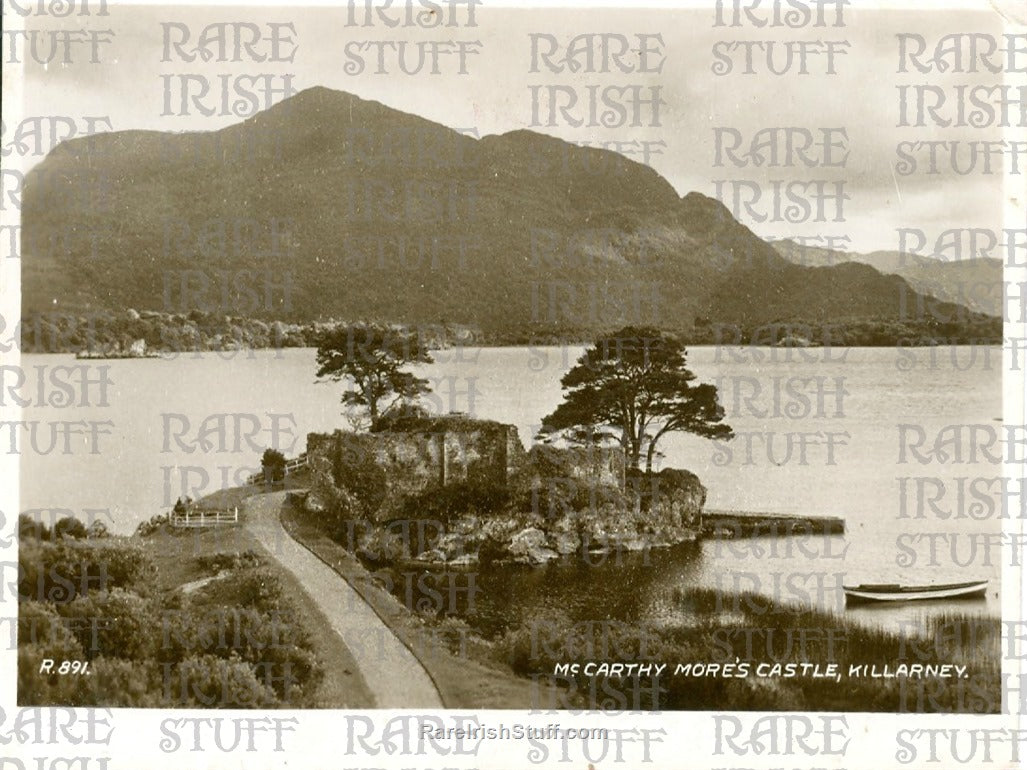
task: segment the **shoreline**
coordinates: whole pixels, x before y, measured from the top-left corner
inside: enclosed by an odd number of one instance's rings
[[[683,342],[688,349],[731,349],[769,351],[770,361],[780,357],[782,362],[815,363],[824,358],[823,351],[872,349],[921,350],[941,347],[966,348],[991,347],[1000,348],[1004,343],[1004,338],[968,338],[955,341],[942,337],[919,336],[898,338],[876,344],[845,344],[787,345],[762,342],[725,341]],[[13,345],[22,355],[43,356],[49,355],[72,356],[83,362],[144,360],[157,361],[172,361],[182,357],[199,357],[207,353],[219,355],[227,360],[239,354],[254,354],[267,351],[277,353],[288,350],[316,350],[316,344],[269,345],[206,346],[177,349],[155,347],[145,355],[84,355],[86,348],[70,346],[39,350],[30,346],[23,348]],[[450,351],[518,348],[527,350],[558,349],[574,347],[587,347],[593,340],[544,338],[536,340],[494,340],[452,345],[429,349],[434,356]]]
[[[634,703],[642,710],[686,710],[717,708],[740,710],[789,709],[800,704],[807,710],[844,710],[853,708],[881,679],[858,673],[841,692],[834,683],[788,679],[717,681],[696,679],[566,675],[558,672],[564,663],[572,663],[590,637],[580,638],[584,627],[603,628],[600,642],[613,645],[616,660],[647,660],[654,654],[661,661],[681,658],[686,651],[711,671],[720,659],[726,639],[731,641],[733,661],[737,653],[752,666],[778,665],[801,650],[800,658],[835,664],[847,672],[849,666],[896,667],[913,649],[928,662],[947,657],[938,646],[940,627],[972,628],[983,634],[990,646],[980,650],[958,645],[949,652],[969,667],[975,687],[993,688],[999,618],[964,612],[955,605],[914,634],[902,634],[845,614],[809,607],[796,607],[756,594],[693,586],[674,591],[672,601],[681,606],[681,622],[666,635],[649,621],[576,622],[566,615],[541,608],[539,617],[522,621],[493,639],[477,636],[480,632],[461,618],[434,624],[388,591],[355,555],[328,537],[313,515],[294,504],[282,510],[282,522],[291,536],[321,558],[363,596],[395,634],[405,641],[438,685],[447,708],[483,686],[496,687],[495,666],[512,667],[506,681],[515,696],[539,699],[500,702],[499,708],[524,707],[575,708],[574,698],[614,694],[613,698],[653,698],[652,703]],[[429,655],[417,647],[417,635],[453,622],[466,646],[457,657],[452,651]],[[959,712],[964,684],[941,677],[924,677],[938,683],[952,712]],[[765,649],[753,644],[750,625],[769,614],[776,621],[766,631]],[[896,679],[879,702],[913,697]],[[993,708],[995,700],[985,697],[979,707]],[[777,652],[786,637],[788,652]],[[734,612],[722,613],[721,606],[736,607]],[[749,647],[735,649],[744,637]]]
[[[403,604],[379,583],[379,579],[362,564],[356,556],[331,539],[311,520],[313,515],[302,510],[288,498],[281,511],[281,524],[292,538],[334,571],[366,602],[382,621],[403,643],[422,665],[437,688],[445,708],[511,708],[511,697],[520,700],[520,707],[528,707],[536,693],[539,685],[498,668],[499,664],[489,657],[487,650],[480,649],[481,640],[469,638],[462,627],[447,635],[458,639],[447,638],[446,629],[439,629],[445,622],[433,627],[425,622],[422,616]]]
[[[368,321],[330,318],[298,320],[240,315],[235,307],[203,309],[157,310],[33,310],[25,312],[10,343],[23,353],[75,353],[87,360],[165,357],[200,351],[221,352],[317,346],[324,334],[342,328],[359,328]],[[965,314],[947,320],[943,330],[931,316],[885,318],[853,317],[832,321],[795,319],[764,322],[705,321],[701,324],[661,327],[660,331],[672,334],[685,347],[765,347],[788,351],[808,360],[831,348],[868,347],[918,348],[945,345],[998,346],[1005,341],[1001,319],[964,308]],[[525,321],[499,328],[484,328],[476,323],[416,321],[383,322],[414,335],[431,351],[465,348],[506,347],[589,346],[611,330],[601,327]]]

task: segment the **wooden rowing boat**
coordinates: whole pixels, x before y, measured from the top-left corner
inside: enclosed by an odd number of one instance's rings
[[[847,602],[890,602],[957,598],[962,599],[983,597],[987,591],[988,580],[978,580],[958,583],[917,585],[883,584],[862,584],[855,586],[842,586]]]

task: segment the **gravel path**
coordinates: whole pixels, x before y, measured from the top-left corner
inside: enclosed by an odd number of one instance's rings
[[[284,567],[294,574],[306,591],[327,617],[334,631],[340,636],[355,658],[362,677],[374,695],[378,708],[442,708],[442,701],[435,686],[419,661],[349,584],[332,569],[288,535],[280,521],[280,511],[285,499],[285,491],[252,496],[244,504],[242,523]]]

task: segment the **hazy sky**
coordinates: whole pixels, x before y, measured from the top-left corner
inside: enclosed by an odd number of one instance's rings
[[[591,86],[659,87],[662,101],[657,122],[646,108],[641,126],[575,127],[565,122],[533,128],[573,141],[642,141],[667,143],[649,161],[682,195],[693,190],[715,196],[717,180],[751,180],[763,186],[761,210],[772,219],[770,182],[844,181],[849,200],[843,206],[844,221],[756,221],[743,210],[735,213],[762,236],[849,236],[852,250],[896,249],[896,227],[920,227],[932,235],[951,227],[1002,227],[1002,175],[896,174],[896,143],[924,139],[1001,141],[1004,129],[993,126],[980,129],[899,127],[898,85],[929,84],[950,88],[959,84],[998,85],[1004,76],[990,73],[898,73],[898,33],[918,33],[933,44],[943,33],[972,31],[1001,35],[1001,21],[993,12],[896,12],[845,10],[845,26],[793,29],[714,26],[713,10],[531,10],[487,7],[475,9],[476,26],[428,27],[348,26],[346,9],[150,7],[112,7],[108,17],[76,17],[74,28],[114,30],[113,42],[100,45],[101,64],[90,63],[87,48],[78,47],[73,64],[26,65],[25,115],[109,116],[112,129],[209,130],[238,122],[247,116],[164,115],[164,76],[201,75],[217,86],[219,75],[291,74],[297,90],[317,85],[348,91],[453,127],[477,130],[482,136],[532,126],[532,86],[571,86],[583,103]],[[731,127],[749,141],[756,129],[786,126],[808,129],[845,128],[849,154],[844,168],[790,166],[715,167],[714,127]],[[192,47],[208,22],[241,22],[294,24],[292,62],[223,61],[163,61],[162,21],[187,23]],[[625,34],[632,49],[640,48],[638,35],[662,35],[662,44],[649,37],[650,62],[663,61],[661,72],[532,72],[531,33],[553,35],[561,45],[583,32]],[[776,62],[781,63],[786,41],[847,41],[846,54],[835,56],[836,75],[826,74],[823,54],[810,57],[810,74],[767,75],[764,51],[755,50],[761,75],[741,74],[742,51],[729,52],[736,70],[720,77],[711,70],[718,41],[775,41]],[[395,54],[387,49],[385,62],[392,74],[376,74],[376,54],[364,50],[365,72],[350,74],[354,45],[375,41],[414,42],[463,41],[476,52],[466,56],[468,74],[457,74],[458,57],[442,56],[439,74],[399,75]],[[31,157],[4,161],[29,165],[39,160]],[[461,4],[455,16],[464,23],[468,15]],[[271,47],[264,41],[255,50],[267,54]],[[964,145],[958,158],[965,163],[969,156]]]

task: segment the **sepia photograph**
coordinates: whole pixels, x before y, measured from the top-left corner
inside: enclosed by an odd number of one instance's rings
[[[117,767],[134,755],[203,766],[572,767],[870,766],[1019,764],[1027,634],[1022,617],[1027,426],[1023,374],[1027,352],[1027,12],[1015,4],[757,0],[595,5],[444,0],[353,0],[315,5],[4,1],[0,365],[5,652],[0,769]],[[106,758],[28,759],[82,737]]]

